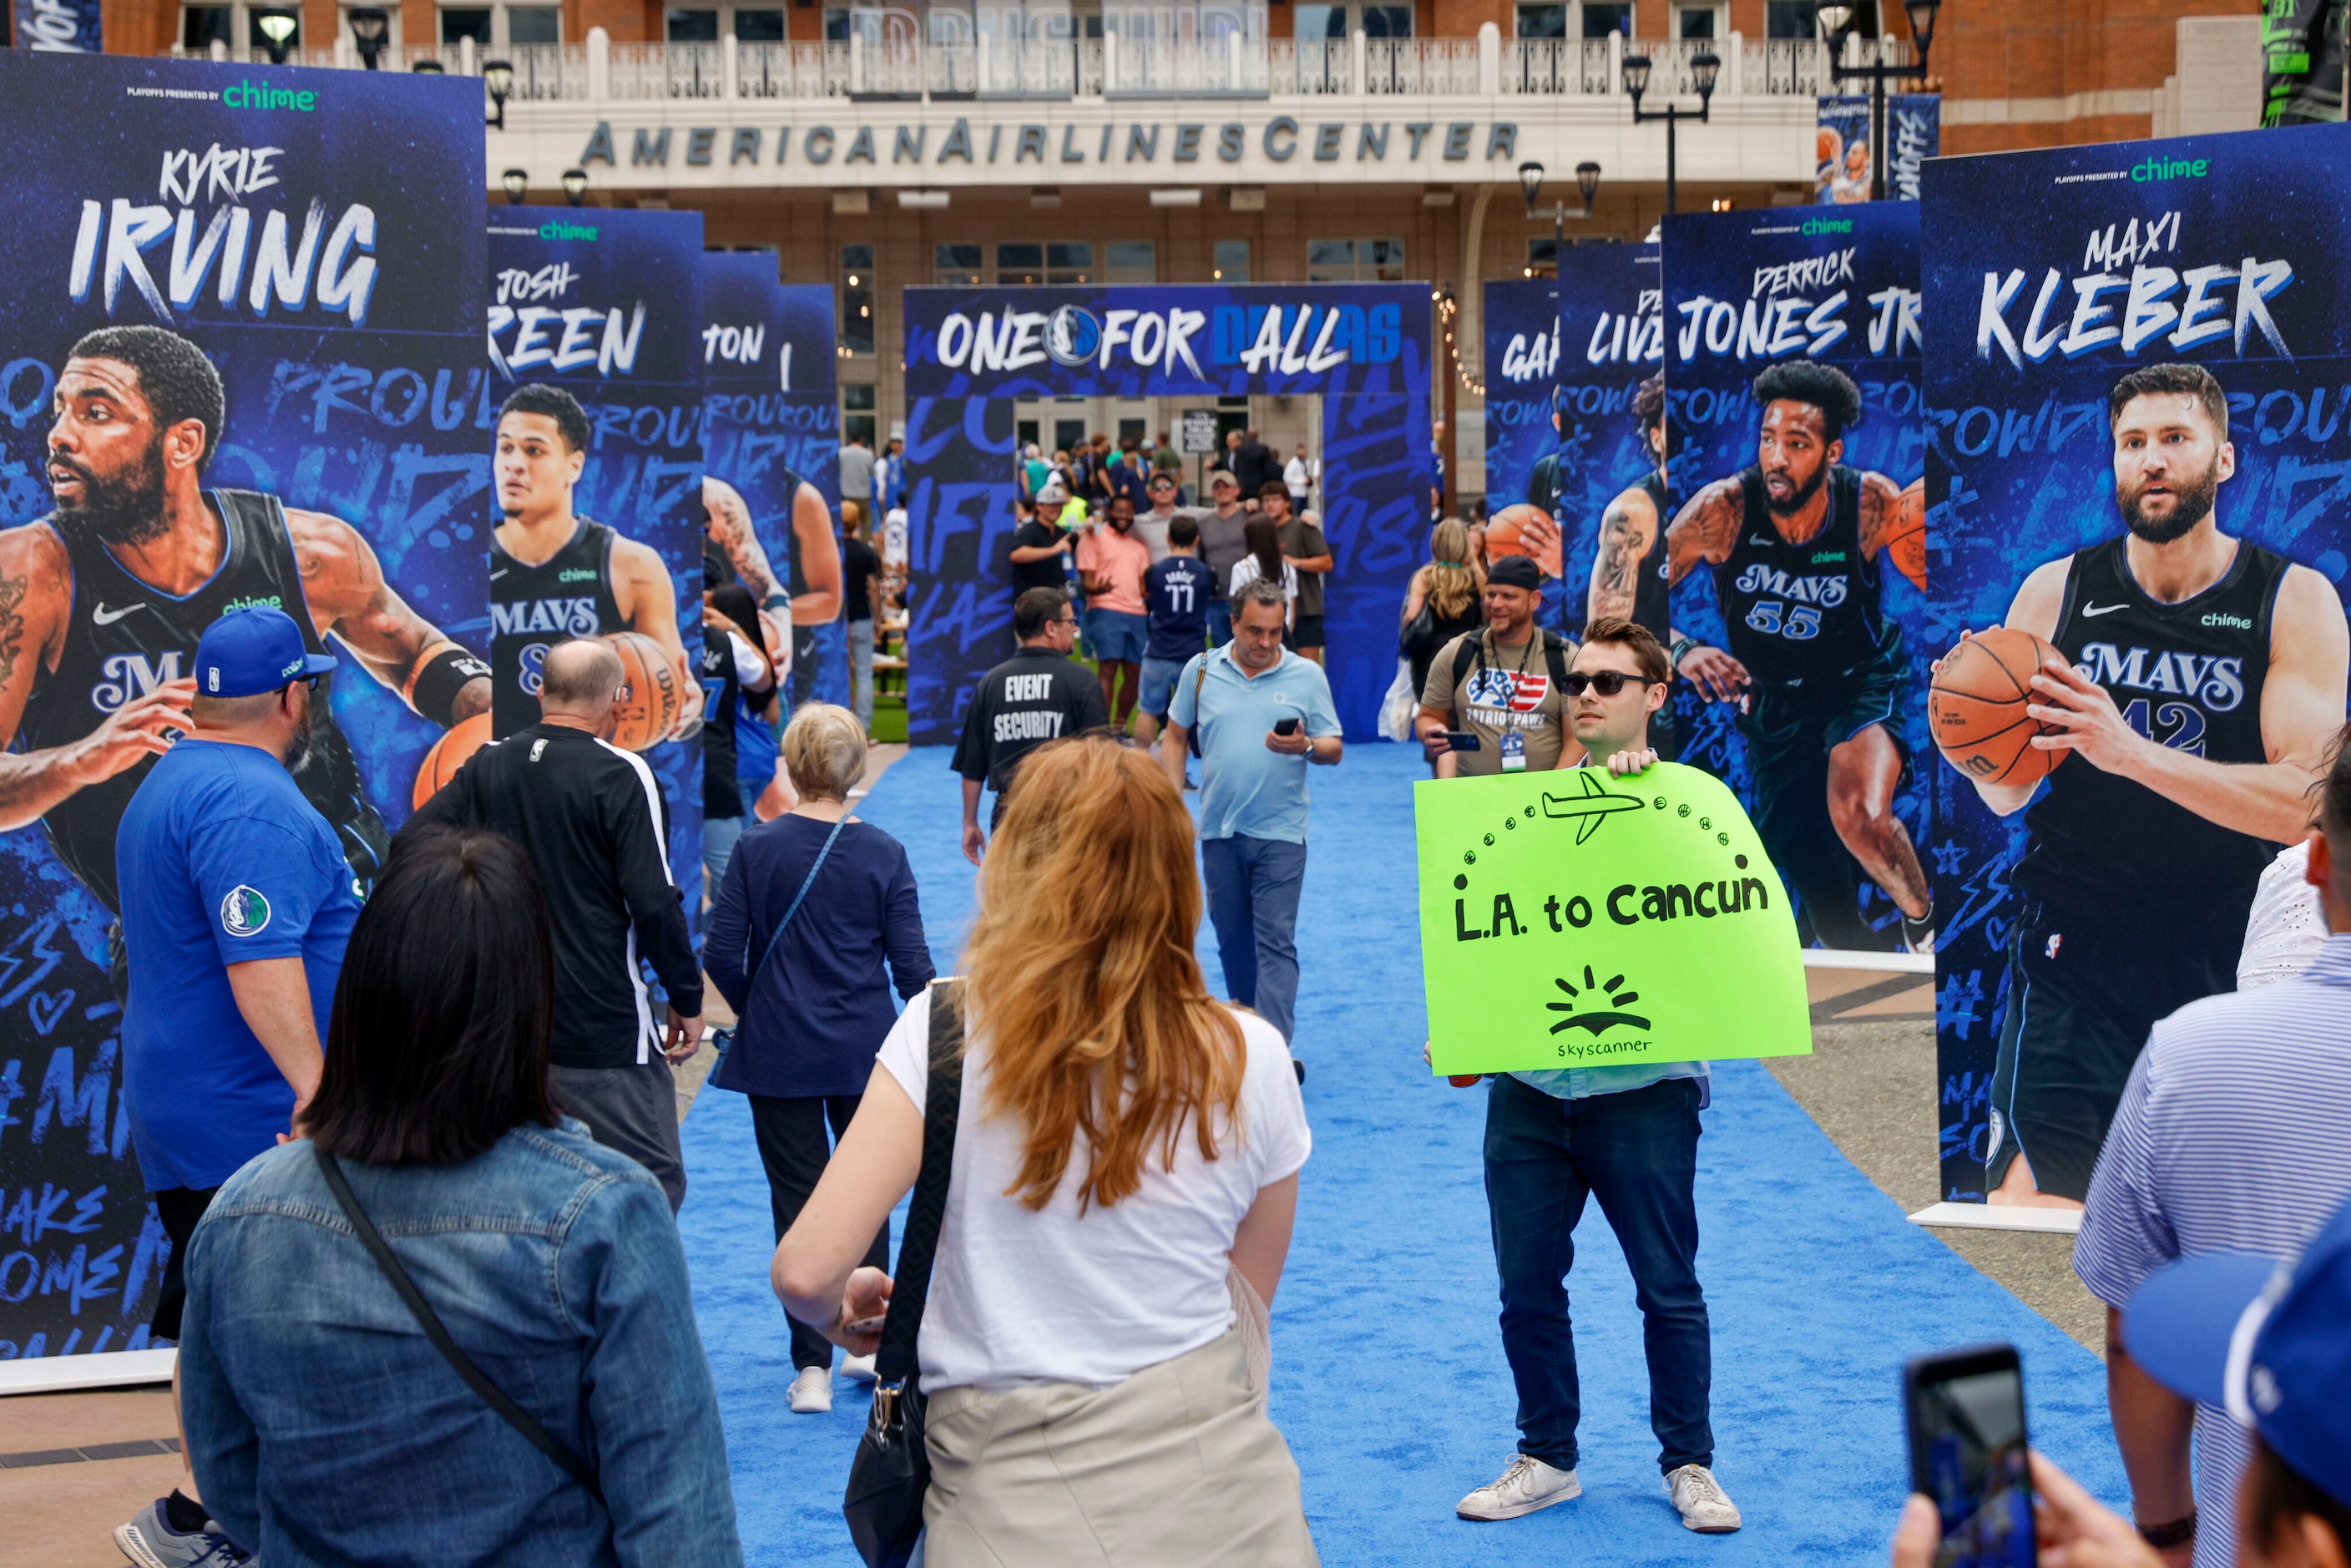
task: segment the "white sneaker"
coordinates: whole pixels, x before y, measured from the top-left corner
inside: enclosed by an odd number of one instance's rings
[[[1707,1533],[1729,1533],[1741,1529],[1741,1516],[1708,1468],[1691,1463],[1667,1473],[1664,1479],[1673,1503],[1687,1530]]]
[[[1580,1496],[1582,1489],[1575,1469],[1561,1470],[1530,1456],[1519,1453],[1497,1480],[1470,1492],[1457,1504],[1457,1516],[1472,1521],[1499,1521],[1519,1517]]]
[[[789,1406],[794,1414],[829,1413],[832,1406],[831,1372],[830,1367],[809,1367],[799,1370],[789,1390]]]
[[[841,1375],[853,1382],[872,1383],[877,1380],[875,1354],[846,1356],[841,1369]]]

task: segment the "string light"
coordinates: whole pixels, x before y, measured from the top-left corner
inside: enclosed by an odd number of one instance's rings
[[[1449,350],[1455,348],[1455,326],[1459,308],[1458,298],[1438,291],[1433,291],[1432,297],[1437,303],[1441,317],[1445,341]],[[1486,394],[1486,384],[1461,366],[1458,352],[1453,355],[1456,374],[1463,389],[1472,395],[1482,399]]]

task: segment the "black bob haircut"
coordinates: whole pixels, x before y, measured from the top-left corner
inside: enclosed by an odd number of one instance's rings
[[[1070,595],[1065,590],[1049,587],[1034,587],[1021,592],[1015,601],[1014,613],[1016,639],[1025,642],[1041,635],[1049,623],[1058,620],[1061,611],[1071,603]]]
[[[1761,410],[1775,401],[1787,400],[1809,404],[1822,411],[1826,440],[1839,440],[1846,427],[1859,423],[1863,413],[1863,396],[1853,380],[1836,368],[1801,358],[1774,364],[1759,374],[1752,384],[1752,396]]]
[[[397,837],[388,864],[352,928],[330,1015],[321,1083],[308,1109],[306,1133],[326,1153],[371,1165],[452,1165],[479,1156],[514,1126],[554,1126],[560,1118],[548,1082],[554,981],[549,917],[539,882],[521,848],[503,837],[476,829],[422,826]]]
[[[160,427],[192,419],[201,423],[206,435],[197,466],[206,465],[216,451],[225,423],[225,392],[218,371],[190,339],[156,326],[131,325],[101,328],[84,335],[71,349],[69,358],[110,360],[128,365],[135,371],[139,390]]]
[[[498,416],[501,423],[507,414],[518,413],[540,415],[553,419],[569,452],[583,452],[590,441],[590,423],[583,407],[570,392],[549,383],[528,383],[518,388],[502,402]]]
[[[2214,423],[2220,439],[2228,439],[2229,413],[2226,393],[2210,371],[2200,365],[2185,362],[2164,362],[2139,367],[2121,377],[2108,392],[2110,429],[2125,407],[2137,397],[2153,394],[2188,394],[2197,397]]]

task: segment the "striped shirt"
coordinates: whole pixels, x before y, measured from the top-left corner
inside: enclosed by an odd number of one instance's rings
[[[2351,1193],[2351,934],[2332,936],[2302,974],[2261,988],[2203,998],[2158,1023],[2129,1080],[2093,1178],[2074,1260],[2075,1272],[2095,1296],[2118,1309],[2150,1273],[2181,1258],[2224,1251],[2252,1252],[2291,1261]],[[2235,1560],[2233,1510],[2238,1480],[2248,1458],[2248,1436],[2220,1407],[2199,1406],[2196,1427],[2199,1503],[2208,1525],[2198,1535],[2195,1568],[2231,1568]]]

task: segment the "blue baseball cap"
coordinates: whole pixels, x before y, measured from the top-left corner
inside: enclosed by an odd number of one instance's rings
[[[2124,1341],[2130,1356],[2157,1381],[2184,1397],[2222,1408],[2241,1424],[2257,1428],[2267,1446],[2297,1473],[2345,1505],[2351,1506],[2351,1335],[2343,1329],[2351,1320],[2351,1204],[2346,1204],[2314,1238],[2291,1271],[2269,1258],[2233,1253],[2210,1254],[2181,1260],[2148,1277],[2133,1295],[2124,1313]]]
[[[201,636],[195,658],[198,695],[223,697],[250,696],[277,690],[296,681],[336,670],[339,661],[330,655],[308,653],[298,624],[280,609],[262,605],[233,612],[214,622]]]

